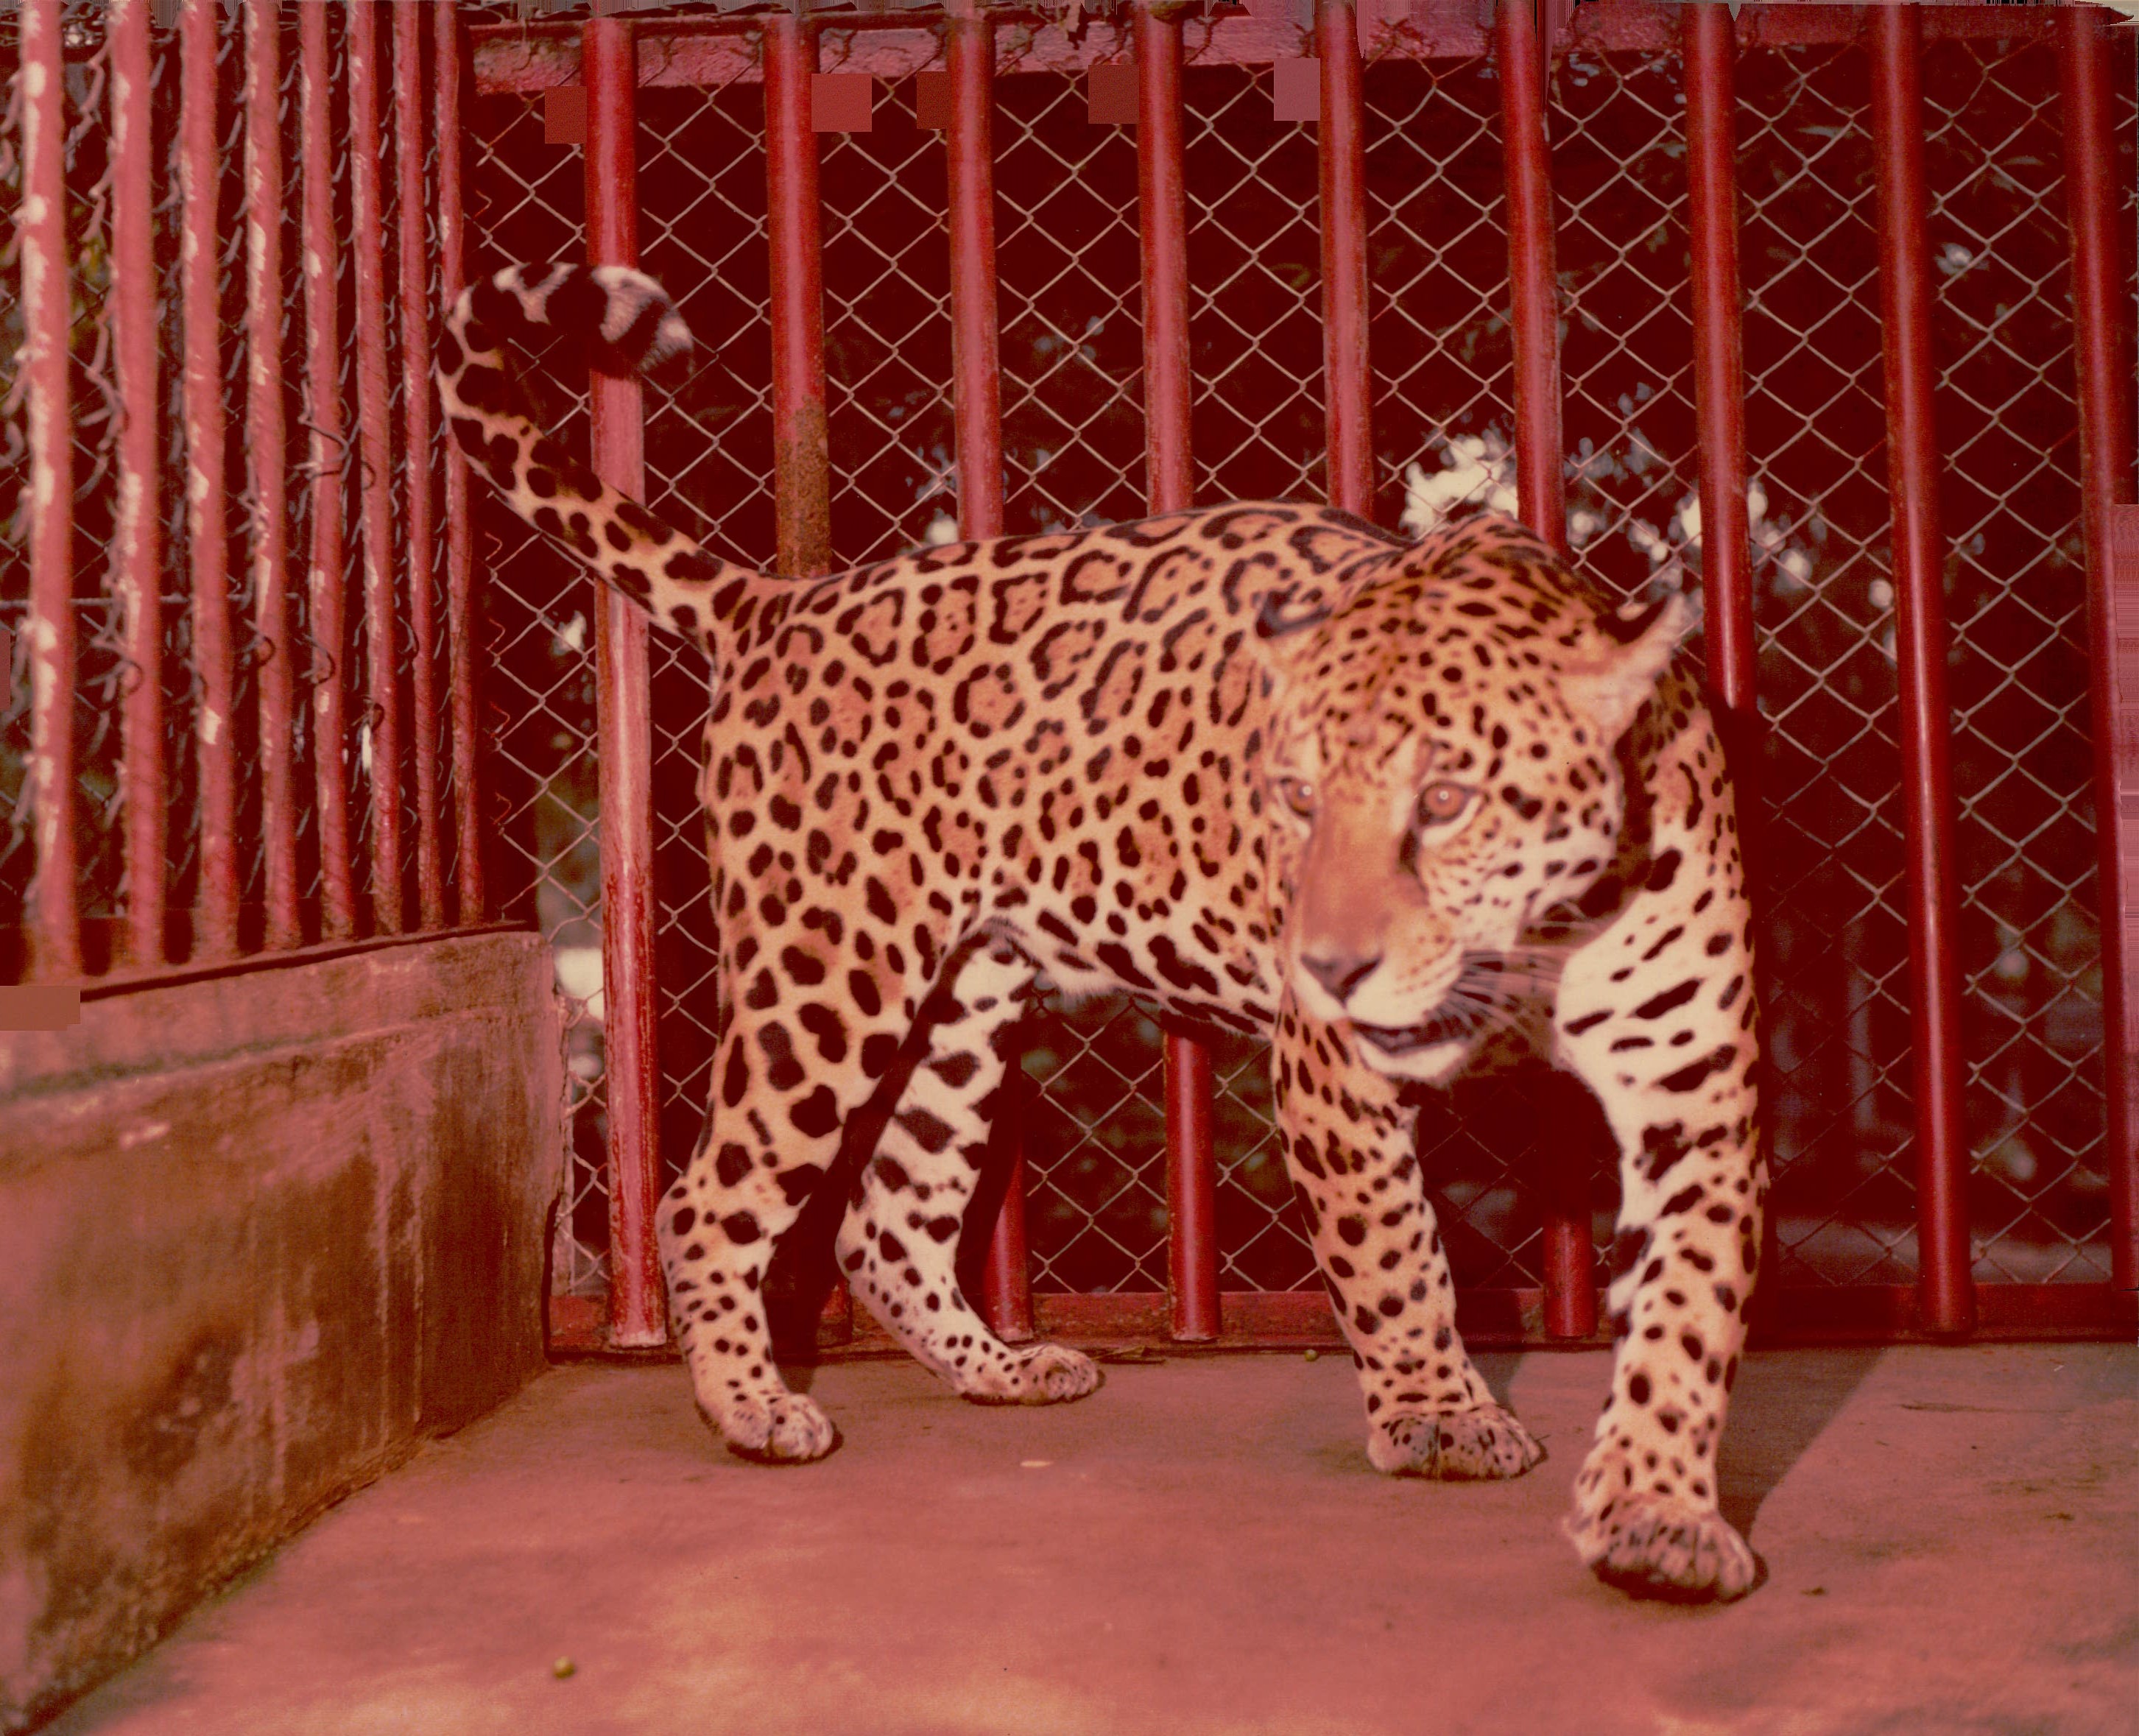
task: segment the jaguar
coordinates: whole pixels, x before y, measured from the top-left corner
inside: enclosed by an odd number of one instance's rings
[[[1758,1264],[1766,1181],[1756,1125],[1757,1028],[1741,842],[1719,736],[1681,648],[1695,612],[1680,593],[1614,608],[1541,539],[1506,517],[1478,513],[1409,540],[1324,506],[1247,501],[1055,532],[937,544],[825,578],[770,576],[728,561],[601,479],[540,426],[521,374],[539,345],[569,339],[607,369],[665,374],[689,357],[692,335],[658,284],[624,267],[512,266],[473,284],[453,306],[436,352],[436,382],[454,439],[517,514],[712,663],[700,786],[719,942],[713,1083],[702,1139],[658,1214],[670,1319],[702,1416],[736,1454],[775,1465],[821,1459],[840,1438],[820,1405],[786,1386],[773,1356],[765,1281],[774,1248],[830,1176],[844,1190],[835,1257],[854,1294],[907,1351],[961,1396],[989,1404],[1077,1401],[1100,1384],[1094,1359],[1066,1344],[1003,1342],[960,1286],[956,1254],[1019,1024],[1040,993],[1131,992],[1172,1021],[1266,1037],[1285,1164],[1363,1392],[1368,1460],[1397,1477],[1512,1479],[1543,1454],[1468,1358],[1413,1134],[1422,1091],[1527,1049],[1587,1084],[1617,1141],[1622,1187],[1607,1304],[1617,1342],[1609,1389],[1565,1526],[1583,1562],[1633,1595],[1727,1601],[1755,1585],[1758,1560],[1718,1507],[1717,1452]],[[887,1092],[874,1148],[841,1166],[842,1131]]]

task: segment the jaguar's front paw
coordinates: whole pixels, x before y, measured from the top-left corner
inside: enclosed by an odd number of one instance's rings
[[[1384,1474],[1451,1480],[1507,1479],[1519,1476],[1544,1459],[1544,1450],[1511,1412],[1495,1405],[1461,1411],[1428,1411],[1381,1416],[1370,1427],[1368,1450],[1371,1463]]]
[[[1565,1528],[1582,1560],[1603,1581],[1633,1597],[1685,1602],[1727,1602],[1744,1597],[1760,1577],[1759,1559],[1739,1533],[1716,1509],[1678,1497],[1631,1490],[1601,1503],[1594,1513],[1579,1512],[1567,1521]]]
[[[707,1421],[722,1435],[732,1451],[746,1459],[766,1464],[800,1464],[825,1458],[839,1445],[840,1438],[835,1425],[812,1398],[802,1394],[785,1392],[738,1395],[731,1399],[717,1416],[707,1412]]]

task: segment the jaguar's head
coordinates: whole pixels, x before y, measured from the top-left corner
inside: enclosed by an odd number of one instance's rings
[[[1280,678],[1270,751],[1264,765],[1285,966],[1296,1000],[1314,1016],[1350,1023],[1370,1064],[1388,1074],[1433,1084],[1451,1077],[1500,1020],[1529,974],[1517,943],[1542,911],[1588,888],[1613,857],[1627,800],[1613,749],[1652,693],[1693,613],[1676,594],[1637,618],[1603,617],[1565,594],[1444,571],[1370,584],[1297,633]]]

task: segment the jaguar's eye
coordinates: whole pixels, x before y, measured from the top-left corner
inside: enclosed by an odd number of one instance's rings
[[[1469,807],[1474,792],[1466,786],[1448,780],[1439,780],[1427,785],[1421,794],[1416,808],[1419,824],[1422,827],[1444,826],[1459,819]]]
[[[1302,817],[1311,817],[1315,809],[1315,789],[1311,781],[1291,776],[1280,776],[1274,780],[1274,788],[1278,796],[1293,813]]]

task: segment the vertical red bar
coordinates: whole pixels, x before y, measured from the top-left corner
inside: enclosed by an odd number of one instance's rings
[[[1756,894],[1763,812],[1758,786],[1761,729],[1756,693],[1757,646],[1750,548],[1737,190],[1735,179],[1735,24],[1727,10],[1716,5],[1695,5],[1684,8],[1683,76],[1686,110],[1688,204],[1705,647],[1710,706],[1731,769],[1737,822],[1745,852],[1750,892]],[[1773,1273],[1777,1257],[1775,1216],[1764,1218],[1761,1269]],[[1779,1293],[1772,1283],[1762,1288],[1756,1306],[1770,1309]]]
[[[817,27],[794,13],[774,13],[765,21],[763,44],[767,141],[768,212],[778,570],[797,576],[816,576],[829,570],[829,471],[825,387],[818,141],[811,123],[811,85],[818,60]]]
[[[1510,253],[1518,491],[1523,516],[1531,528],[1564,551],[1566,547],[1554,213],[1546,130],[1545,66],[1531,0],[1500,0],[1496,20],[1496,49],[1500,81]]]
[[[403,373],[404,504],[411,663],[412,752],[416,825],[416,878],[419,924],[426,929],[441,927],[446,922],[438,762],[441,737],[433,555],[432,404],[427,227],[428,194],[425,182],[421,14],[406,2],[393,8],[394,149],[399,195],[397,252],[400,351]]]
[[[1001,436],[991,124],[995,29],[972,0],[959,0],[946,22],[947,65],[951,86],[951,114],[946,139],[951,251],[955,443],[961,534],[970,540],[1001,535],[1004,516]],[[1006,1340],[1030,1338],[1034,1332],[1024,1210],[1021,1140],[985,1263],[983,1309],[991,1325]],[[1016,1114],[1018,1098],[1006,1093]]]
[[[1138,157],[1148,510],[1156,514],[1182,510],[1192,505],[1193,489],[1191,438],[1192,391],[1188,325],[1189,311],[1182,100],[1182,39],[1180,20],[1153,17],[1148,0],[1138,0],[1132,21],[1133,56],[1138,75]]]
[[[399,681],[396,593],[391,534],[391,439],[388,374],[387,299],[381,168],[385,144],[379,110],[377,15],[379,0],[353,0],[348,9],[349,153],[356,304],[358,444],[370,738],[371,891],[374,928],[382,934],[399,934],[405,927],[401,775],[403,762]]]
[[[1727,8],[1697,4],[1684,10],[1688,194],[1702,579],[1708,677],[1719,722],[1732,747],[1752,741],[1758,719],[1755,691],[1756,656],[1750,555],[1735,158],[1734,24]],[[1733,765],[1743,807],[1751,806],[1750,758],[1742,753]]]
[[[811,111],[812,81],[819,64],[816,23],[792,13],[774,13],[765,19],[763,69],[766,115],[769,248],[777,569],[798,578],[818,576],[830,570],[829,460],[825,384],[819,146]],[[851,1338],[853,1301],[843,1276],[835,1274],[825,1314],[839,1339]]]
[[[951,240],[955,437],[961,533],[967,539],[988,539],[1003,534],[1003,513],[991,123],[995,27],[973,8],[957,11],[947,21],[947,63],[952,89],[950,124],[947,131],[948,218]]]
[[[2139,1288],[2139,1158],[2130,996],[2122,938],[2134,915],[2126,899],[2122,859],[2136,842],[2127,836],[2117,795],[2115,638],[2110,606],[2112,506],[2132,498],[2133,452],[2131,332],[2117,229],[2111,38],[2097,11],[2074,6],[2059,17],[2065,176],[2068,199],[2076,372],[2079,400],[2083,529],[2088,571],[2091,689],[2104,1001],[2104,1054],[2112,1223],[2112,1282],[2121,1289]]]
[[[983,1268],[983,1309],[988,1322],[1003,1340],[1013,1343],[1028,1341],[1037,1336],[1030,1284],[1025,1209],[1022,1127],[1028,1097],[1022,1066],[1012,1057],[1009,1082],[1012,1088],[1004,1094],[1010,1114],[1016,1117],[1015,1147],[1011,1157],[1011,1169]]]
[[[1914,6],[1883,3],[1869,8],[1874,169],[1877,193],[1885,389],[1896,601],[1896,635],[1907,868],[1918,1181],[1920,1308],[1926,1332],[1963,1335],[1975,1324],[1966,1197],[1969,1154],[1962,1102],[1961,991],[1957,956],[1958,902],[1946,677],[1946,643],[1934,413],[1933,291],[1928,261],[1920,76],[1921,25]]]
[[[597,610],[597,668],[610,1216],[609,1343],[620,1347],[659,1345],[666,1337],[665,1304],[653,1221],[660,1187],[649,663],[648,618],[621,596],[604,587]],[[589,262],[597,266],[638,264],[635,143],[636,28],[628,19],[598,15],[582,28],[582,69],[589,100],[585,163]],[[590,382],[594,467],[604,480],[639,500],[645,496],[640,386],[635,379],[596,373]]]
[[[305,412],[309,438],[311,543],[307,581],[310,634],[315,664],[308,677],[321,886],[321,932],[322,939],[345,938],[355,932],[346,747],[349,651],[344,517],[346,421],[341,393],[337,232],[334,211],[335,139],[330,120],[331,68],[326,6],[299,7],[300,147],[303,160],[301,222],[306,332]]]
[[[1148,510],[1156,514],[1186,509],[1192,501],[1192,408],[1182,98],[1182,32],[1179,20],[1153,17],[1148,0],[1140,0],[1131,17],[1134,58],[1138,74],[1138,157]],[[1202,1044],[1170,1034],[1166,1039],[1166,1104],[1171,1335],[1183,1342],[1213,1341],[1221,1333],[1210,1059]]]
[[[1170,1337],[1180,1342],[1211,1342],[1220,1337],[1223,1324],[1219,1291],[1219,1255],[1213,1129],[1213,1078],[1209,1050],[1201,1043],[1170,1034],[1166,1042],[1167,1194],[1169,1218]]]
[[[81,973],[74,791],[76,760],[73,721],[77,672],[73,598],[73,460],[69,392],[71,291],[66,218],[64,77],[58,0],[27,0],[20,27],[22,191],[18,215],[31,466],[28,535],[31,580],[27,630],[31,675],[31,757],[27,780],[33,804],[36,873],[28,899],[29,975],[35,979],[73,976]]]
[[[160,389],[150,126],[152,95],[149,0],[115,0],[108,26],[112,132],[111,323],[120,425],[115,443],[118,479],[110,584],[124,614],[120,633],[133,679],[121,702],[121,780],[127,904],[115,962],[154,966],[165,959],[167,899],[167,783],[163,754],[163,658],[161,607]]]
[[[183,203],[179,253],[183,319],[182,402],[186,437],[188,559],[193,672],[197,684],[194,736],[200,809],[199,876],[191,955],[195,960],[230,956],[237,948],[238,875],[236,833],[236,771],[232,724],[235,683],[228,564],[227,481],[218,272],[222,249],[216,220],[221,174],[217,65],[219,6],[215,0],[186,0],[180,20],[181,92],[178,159]]]
[[[281,14],[278,7],[257,5],[246,9],[244,149],[247,380],[246,433],[251,501],[256,682],[267,903],[265,941],[269,948],[291,948],[302,941],[298,908],[292,726],[295,689],[288,620],[286,433],[281,347],[283,183],[280,114]]]
[[[1515,439],[1520,510],[1525,522],[1564,554],[1566,548],[1554,213],[1546,130],[1546,66],[1532,0],[1499,0],[1495,47],[1501,86],[1515,374]],[[1590,1154],[1583,1142],[1549,1142],[1542,1187],[1545,1330],[1553,1337],[1588,1337],[1597,1330],[1597,1313],[1588,1198]]]
[[[1374,497],[1368,350],[1363,87],[1354,0],[1317,0],[1315,22],[1321,88],[1319,159],[1324,325],[1325,410],[1329,496],[1333,505],[1370,518]]]
[[[487,903],[477,784],[477,668],[475,646],[477,631],[467,460],[455,441],[447,441],[444,450],[444,513],[446,526],[446,622],[457,885],[456,919],[463,925],[484,920]],[[434,0],[433,12],[438,232],[441,306],[452,305],[466,285],[465,227],[462,174],[461,96],[464,68],[457,0]]]

